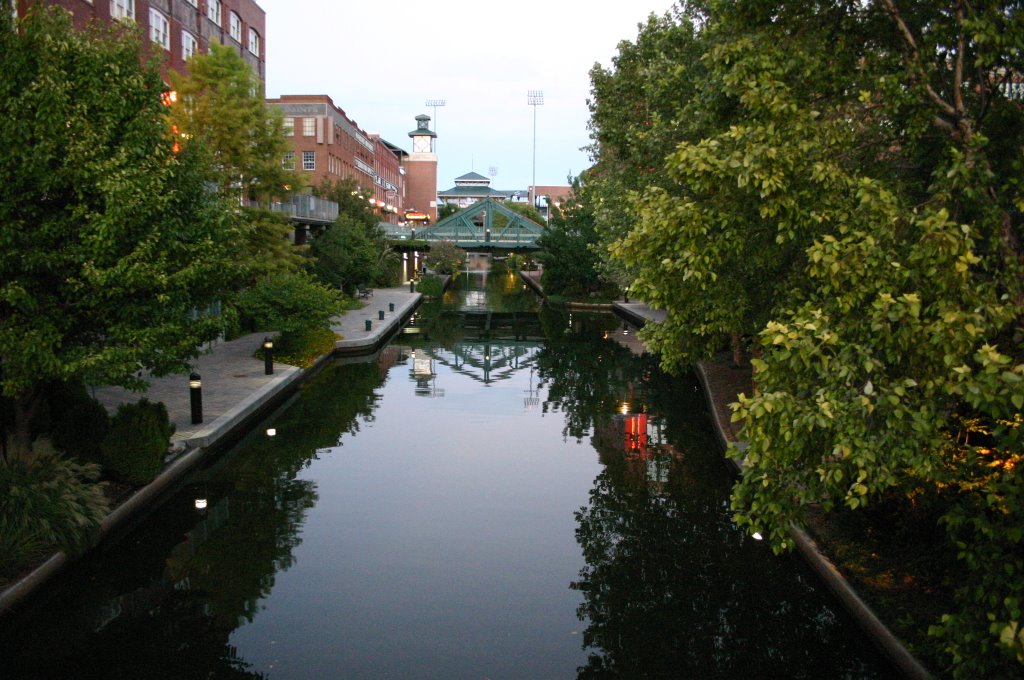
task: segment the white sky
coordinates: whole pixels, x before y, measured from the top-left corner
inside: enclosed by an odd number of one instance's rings
[[[588,155],[579,149],[589,144],[587,99],[590,91],[589,70],[596,61],[608,68],[621,40],[636,40],[637,26],[652,13],[661,15],[671,8],[672,0],[521,0],[507,3],[462,0],[353,2],[341,0],[257,0],[266,13],[267,96],[273,98],[285,94],[328,94],[365,132],[379,132],[387,141],[411,151],[410,131],[416,128],[415,115],[434,115],[434,109],[425,105],[426,99],[445,99],[446,105],[436,109],[439,190],[454,187],[454,178],[471,171],[487,176],[496,168],[491,187],[499,189],[526,189],[533,179],[534,108],[527,103],[527,90],[542,90],[545,104],[536,108],[536,184],[560,185],[589,166]]]

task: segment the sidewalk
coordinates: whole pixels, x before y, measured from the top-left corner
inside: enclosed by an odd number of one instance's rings
[[[176,429],[171,444],[175,451],[208,447],[304,374],[302,369],[275,362],[272,375],[265,375],[264,361],[254,356],[267,334],[254,333],[229,341],[216,342],[193,362],[193,369],[201,376],[203,424],[192,424],[189,379],[188,375],[174,375],[151,379],[149,388],[143,392],[131,392],[119,387],[96,388],[94,395],[112,415],[119,404],[138,401],[143,396],[154,402],[159,401],[166,405],[169,417]],[[336,350],[348,352],[369,350],[389,335],[415,306],[421,296],[403,288],[375,289],[362,309],[352,310],[333,320],[332,329],[343,337],[336,342]],[[371,330],[366,330],[366,320],[371,320]],[[384,321],[379,320],[380,311],[384,311]]]

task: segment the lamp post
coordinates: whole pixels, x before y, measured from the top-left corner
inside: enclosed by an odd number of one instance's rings
[[[442,98],[440,99],[427,99],[425,102],[425,106],[432,107],[434,115],[433,119],[434,123],[434,130],[435,136],[433,139],[433,150],[436,154],[436,146],[437,140],[436,136],[437,130],[437,114],[436,112],[438,107],[444,107],[446,104],[446,100]]]
[[[264,352],[265,375],[272,375],[274,371],[273,364],[273,341],[271,337],[267,336],[264,340],[262,345]]]
[[[190,375],[189,379],[191,418],[192,424],[201,424],[203,421],[202,404],[201,378],[197,371],[193,371]]]
[[[530,190],[532,207],[536,208],[536,120],[537,106],[544,104],[543,90],[528,90],[528,105],[533,106],[534,111],[533,118],[533,169],[531,191]]]

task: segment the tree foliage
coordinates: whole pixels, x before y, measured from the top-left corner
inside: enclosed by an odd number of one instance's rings
[[[200,157],[187,148],[175,156],[165,106],[160,102],[163,84],[155,64],[140,65],[140,44],[134,33],[120,29],[75,31],[66,12],[32,10],[14,31],[8,11],[0,21],[0,201],[0,383],[14,407],[13,455],[26,457],[31,449],[30,421],[42,403],[46,381],[83,379],[90,383],[139,387],[138,370],[147,366],[158,374],[181,370],[198,346],[220,334],[220,320],[202,313],[217,296],[235,269],[226,251],[232,233],[220,201],[206,189],[210,176]]]
[[[196,54],[188,61],[189,75],[174,74],[172,78],[179,100],[171,106],[173,122],[187,142],[200,144],[211,155],[217,171],[217,181],[222,193],[244,199],[263,200],[301,189],[301,177],[293,171],[282,166],[282,156],[288,148],[279,112],[264,102],[262,83],[234,48],[212,42],[210,54]]]
[[[602,275],[600,264],[602,258],[596,247],[600,242],[592,203],[581,196],[586,189],[580,178],[572,178],[572,195],[558,208],[552,207],[552,216],[547,228],[536,243],[542,250],[536,257],[544,266],[542,284],[547,294],[581,297],[610,287]]]
[[[466,260],[466,252],[459,248],[451,241],[443,240],[439,241],[430,241],[429,249],[424,258],[426,265],[435,272],[442,274],[452,274],[461,270]]]
[[[939,489],[949,504],[942,521],[964,568],[954,609],[935,624],[956,677],[1012,677],[1024,663],[1024,551],[1021,546],[1024,505],[1020,477],[1024,368],[1021,228],[1024,106],[1002,86],[1024,74],[1020,9],[1013,3],[718,2],[660,23],[652,19],[635,43],[621,45],[617,71],[593,71],[598,223],[610,238],[612,258],[636,274],[635,293],[669,315],[645,337],[671,369],[712,354],[729,335],[756,334],[761,357],[754,360],[758,392],[739,399],[735,417],[744,423],[743,476],[732,497],[737,520],[769,536],[777,549],[791,548],[790,525],[802,523],[810,506],[861,508],[890,490]],[[624,105],[610,97],[638,73],[638,96]],[[657,95],[656,81],[682,94],[674,112]],[[651,135],[672,150],[661,158],[643,145]],[[637,170],[643,157],[652,159],[649,178]],[[609,228],[605,209],[622,221]]]
[[[340,211],[335,223],[314,238],[310,250],[314,258],[313,273],[325,283],[354,295],[358,285],[390,285],[393,275],[393,268],[397,262],[397,257],[385,237],[375,213],[363,196],[363,190],[352,180],[347,179],[332,183],[328,182],[314,190],[318,195],[338,203]]]

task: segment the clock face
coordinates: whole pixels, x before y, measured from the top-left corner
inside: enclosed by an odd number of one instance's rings
[[[424,136],[418,136],[413,138],[413,151],[420,153],[429,153],[431,150],[431,141],[430,137]]]

